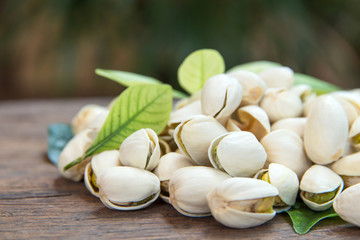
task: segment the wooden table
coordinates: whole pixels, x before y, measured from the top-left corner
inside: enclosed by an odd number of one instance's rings
[[[322,221],[307,234],[300,236],[293,231],[287,214],[278,214],[275,219],[259,227],[248,229],[230,229],[219,224],[212,217],[200,218],[191,218],[181,215],[169,205],[159,199],[147,209],[132,211],[117,211],[108,209],[96,198],[89,193],[82,182],[76,183],[61,177],[54,165],[46,157],[47,143],[47,137],[46,130],[48,125],[55,122],[69,122],[81,107],[89,103],[107,104],[110,99],[98,98],[91,99],[11,101],[0,102],[0,239],[30,239],[50,238],[62,239],[66,238],[77,239],[165,239],[169,238],[180,239],[315,239],[355,239],[360,237],[360,229],[349,224],[335,225],[335,221],[330,219]]]

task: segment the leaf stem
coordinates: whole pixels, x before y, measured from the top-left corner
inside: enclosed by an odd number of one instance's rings
[[[78,164],[82,162],[87,156],[85,155],[83,156],[82,156],[76,159],[68,164],[64,167],[64,171],[65,171]]]

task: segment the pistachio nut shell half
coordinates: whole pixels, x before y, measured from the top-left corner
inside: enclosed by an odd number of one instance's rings
[[[80,110],[74,117],[71,122],[72,130],[75,135],[88,128],[90,123],[91,124],[98,114],[109,111],[105,107],[94,104],[83,106]]]
[[[177,126],[174,132],[174,139],[177,145],[180,150],[184,155],[189,157],[194,163],[198,165],[211,166],[208,156],[208,149],[212,140],[218,136],[223,134],[227,132],[225,128],[214,118],[209,116],[200,115],[188,120],[183,122]]]
[[[157,175],[160,181],[161,189],[160,197],[166,202],[169,203],[169,180],[172,174],[177,170],[181,168],[189,166],[193,166],[193,164],[187,157],[182,154],[177,153],[173,152],[171,152],[161,157],[157,167],[155,169],[153,174]]]
[[[170,118],[168,122],[168,126],[173,129],[179,124],[183,121],[188,119],[194,116],[202,114],[201,105],[200,99],[191,103],[175,111],[174,111],[170,114]]]
[[[317,98],[311,107],[304,130],[304,145],[306,153],[310,160],[317,164],[328,164],[333,162],[340,158],[343,154],[348,136],[349,129],[347,116],[342,106],[334,97],[328,95],[324,95]]]
[[[227,74],[229,76],[234,78],[240,83],[243,88],[243,95],[241,103],[242,106],[249,105],[254,105],[258,104],[264,93],[267,87],[266,84],[263,79],[262,79],[256,74],[252,72],[243,70],[236,70],[238,71],[231,72]]]
[[[241,130],[246,131],[252,132],[256,137],[259,141],[267,134],[270,132],[270,122],[268,117],[266,113],[263,109],[258,106],[254,105],[250,105],[248,106],[242,107],[237,110],[237,114],[239,121]]]
[[[264,109],[267,114],[269,118],[270,122],[275,122],[281,119],[293,117],[300,117],[302,113],[303,109],[303,104],[299,96],[295,93],[291,91],[279,88],[268,88],[263,98],[260,103],[260,107]]]
[[[242,178],[236,177],[220,182],[207,196],[207,200],[212,214],[216,220],[227,227],[236,228],[247,228],[260,225],[272,219],[276,213],[273,209],[274,198],[278,195],[278,190],[273,186],[267,182],[251,178]]]
[[[136,131],[126,138],[122,143],[120,147],[120,160],[122,165],[127,166],[137,167],[143,169],[151,171],[156,167],[159,161],[161,153],[157,134],[151,129],[147,128]]]
[[[227,133],[216,138],[212,141],[208,151],[208,155],[211,163],[214,167],[227,173],[232,176],[241,177],[251,177],[264,166],[267,156],[265,149],[251,132],[242,131],[240,132],[235,132]]]
[[[284,129],[281,129],[271,132],[267,135],[260,141],[267,153],[267,162],[266,166],[272,163],[276,163],[281,164],[289,168],[295,172],[300,180],[304,172],[313,164],[306,156],[304,151],[303,142],[301,138],[297,134],[292,131]]]
[[[271,163],[266,171],[265,169],[259,171],[254,177],[255,178],[260,179],[266,181],[272,185],[276,187],[279,192],[279,196],[275,198],[274,208],[276,212],[281,212],[289,209],[293,205],[295,204],[296,199],[299,187],[299,180],[295,172],[289,168],[283,165],[275,163]]]
[[[268,88],[282,88],[289,89],[292,87],[294,80],[294,74],[293,70],[288,67],[281,66],[279,67],[274,67],[268,68],[261,72],[259,75],[265,82]]]
[[[271,125],[271,131],[273,131],[281,129],[286,129],[292,131],[298,135],[299,137],[303,139],[304,129],[307,119],[308,118],[302,117],[299,117],[295,118],[287,118],[277,121]]]
[[[148,171],[138,168],[122,166],[117,166],[106,169],[102,172],[98,180],[99,196],[103,204],[110,209],[121,210],[133,210],[145,208],[157,199],[160,193],[160,181],[156,175]]]
[[[242,99],[242,87],[237,80],[224,74],[220,74],[212,77],[207,80],[202,89],[201,94],[201,107],[203,114],[213,117],[217,119],[222,119],[227,117],[231,115],[239,106]]]
[[[119,154],[119,150],[108,150],[110,151],[105,151],[93,156],[91,160],[87,165],[84,172],[84,182],[86,187],[92,195],[98,197],[98,192],[99,192],[97,180],[101,173],[106,169],[115,166],[120,166]]]
[[[80,157],[81,157],[90,146],[96,137],[98,132],[92,129],[85,129],[85,130],[74,136],[66,145],[62,151],[59,157],[58,164],[58,170],[64,178],[70,179],[74,181],[79,181],[83,179],[84,171],[87,164],[91,158],[86,158],[85,160],[78,164],[65,171],[64,172],[64,167],[68,164]]]
[[[334,200],[336,199],[343,189],[344,185],[342,178],[330,169],[327,167],[320,165],[312,165],[304,174],[301,180],[300,185],[300,196],[305,204],[310,208],[315,211],[323,211],[330,208]]]
[[[349,187],[356,184],[360,183],[360,152],[357,152],[343,157],[336,161],[330,166],[333,171],[342,177],[344,181],[345,187]]]
[[[211,215],[206,198],[207,195],[216,185],[224,180],[231,178],[229,175],[219,170],[213,168],[201,166],[190,166],[181,168],[176,171],[171,175],[169,183],[170,202],[177,211],[186,216],[197,217],[207,216]]]
[[[346,189],[338,196],[333,203],[333,206],[336,213],[344,220],[359,227],[360,227],[360,200],[359,202],[360,196],[360,184],[356,184],[356,185],[350,187]]]

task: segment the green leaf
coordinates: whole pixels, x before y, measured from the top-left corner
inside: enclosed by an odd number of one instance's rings
[[[69,124],[59,123],[53,123],[48,126],[47,131],[48,139],[47,137],[48,143],[47,155],[50,161],[55,165],[57,165],[59,156],[61,152],[67,143],[73,136],[72,130],[70,125]]]
[[[324,94],[335,91],[341,90],[341,88],[332,84],[321,80],[314,77],[299,73],[294,73],[294,85],[302,84],[306,84],[311,86],[313,91],[318,95]]]
[[[228,73],[231,72],[239,70],[243,70],[250,71],[254,73],[259,73],[263,71],[268,68],[273,67],[281,66],[281,64],[275,62],[267,61],[253,61],[255,62],[251,62],[239,65],[232,68],[227,71]]]
[[[323,211],[314,211],[307,207],[303,202],[299,201],[296,202],[296,203],[290,210],[286,211],[289,215],[292,221],[293,225],[294,231],[299,234],[305,234],[317,223],[321,220],[327,218],[333,217],[337,217],[338,215],[334,210],[333,208]]]
[[[107,78],[116,82],[124,86],[128,87],[140,84],[163,84],[162,82],[154,78],[134,73],[123,71],[116,70],[96,69],[95,72],[98,75]],[[173,89],[173,97],[178,98],[184,98],[188,97],[188,95],[179,91]]]
[[[116,100],[105,122],[93,144],[88,148],[84,155],[65,166],[64,170],[66,170],[82,161],[88,157],[106,150],[118,149],[125,138],[141,128],[152,128],[158,135],[164,129],[168,121],[172,107],[172,90],[171,86],[163,84],[143,84],[132,86],[125,90]]]
[[[202,49],[194,52],[187,56],[180,66],[178,70],[178,80],[181,87],[191,94],[201,90],[207,80],[211,77],[218,74],[224,73],[225,69],[225,64],[223,58],[218,51],[211,49]]]

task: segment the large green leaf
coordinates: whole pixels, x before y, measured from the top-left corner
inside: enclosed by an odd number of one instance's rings
[[[292,221],[293,225],[294,231],[299,234],[305,234],[317,223],[321,220],[327,218],[333,217],[337,217],[338,215],[334,210],[333,208],[323,211],[314,211],[309,208],[301,201],[297,201],[296,203],[290,210],[286,211],[289,215]],[[343,221],[342,221],[339,217],[339,222],[345,222]]]
[[[239,70],[243,70],[250,71],[255,73],[259,73],[263,71],[268,68],[273,67],[281,66],[281,64],[275,62],[267,61],[256,61],[247,63],[239,65],[238,65],[232,68],[227,71],[228,73],[231,72]]]
[[[162,84],[162,82],[154,78],[134,73],[124,71],[114,70],[100,69],[96,69],[95,72],[98,75],[107,78],[127,87],[140,84]],[[188,97],[186,94],[179,91],[173,89],[173,97],[178,98],[184,98]]]
[[[194,52],[187,56],[180,66],[178,70],[178,80],[181,87],[191,94],[201,90],[207,80],[211,77],[218,74],[224,73],[225,69],[225,64],[223,58],[219,52],[215,50],[211,49],[202,49]]]
[[[125,138],[141,128],[152,128],[158,135],[164,128],[168,121],[172,107],[172,89],[169,85],[161,84],[143,84],[132,86],[125,90],[116,100],[106,120],[93,144],[89,147],[83,156],[70,163],[64,168],[65,170],[79,163],[88,157],[106,150],[118,149]]]
[[[335,91],[340,90],[341,90],[341,88],[332,84],[321,80],[314,77],[299,73],[294,73],[294,85],[302,84],[306,84],[311,86],[313,91],[318,95],[324,94]]]
[[[48,147],[47,154],[50,161],[55,165],[57,165],[58,159],[60,155],[61,152],[67,143],[73,136],[72,130],[70,125],[69,124],[61,123],[54,123],[49,125],[47,129],[48,139]]]

